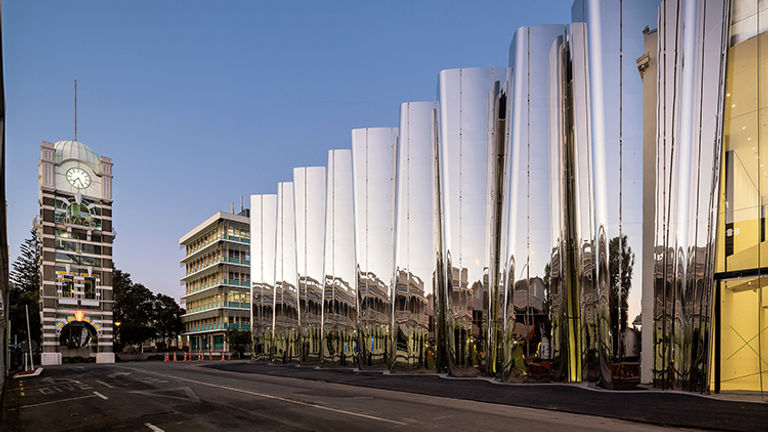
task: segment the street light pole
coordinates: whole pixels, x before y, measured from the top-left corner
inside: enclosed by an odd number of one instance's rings
[[[27,322],[28,334],[29,352],[31,368],[33,371],[34,367],[34,362],[32,354],[31,333],[30,323],[29,322],[28,305],[25,305],[26,321]]]

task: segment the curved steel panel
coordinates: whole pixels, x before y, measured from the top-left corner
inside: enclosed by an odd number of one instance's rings
[[[362,367],[387,366],[391,349],[392,294],[394,263],[394,242],[396,163],[398,143],[398,128],[364,128],[351,130],[353,164],[356,261],[356,279],[359,309],[358,322],[358,365]]]
[[[543,25],[519,28],[510,46],[510,66],[515,73],[510,83],[510,94],[507,149],[509,157],[505,178],[508,183],[505,198],[505,210],[508,220],[504,292],[505,296],[503,377],[507,379],[549,379],[553,374],[551,367],[559,368],[561,343],[559,338],[553,339],[553,327],[558,333],[563,321],[552,312],[552,307],[562,304],[561,291],[552,291],[551,261],[553,257],[552,220],[558,213],[558,208],[553,208],[551,191],[558,193],[559,172],[551,172],[551,165],[557,166],[557,153],[551,154],[549,111],[549,53],[554,40],[565,32],[565,25]]]
[[[322,296],[326,198],[326,167],[301,167],[293,170],[294,195],[296,227],[297,267],[299,298],[299,310],[301,318],[301,363],[318,363],[322,356],[321,336]]]
[[[713,296],[713,284],[717,198],[719,189],[722,108],[728,9],[728,1],[665,0],[659,8],[658,79],[658,111],[656,217],[655,251],[654,352],[653,379],[658,386],[703,391],[708,387],[709,358],[713,355],[707,349],[711,340],[709,329]],[[726,193],[730,211],[740,206]],[[750,202],[755,221],[760,219],[758,207]],[[733,221],[726,213],[722,235]],[[731,131],[733,142],[737,142],[736,132]],[[725,117],[727,123],[730,107],[726,107]],[[759,267],[756,256],[751,267]],[[749,159],[740,166],[750,166]],[[753,161],[757,178],[757,163]]]
[[[355,361],[357,337],[356,326],[358,314],[358,297],[356,291],[355,255],[352,158],[350,149],[329,150],[327,173],[327,188],[324,257],[322,336],[323,354],[322,363],[348,365]]]
[[[276,260],[275,265],[275,320],[273,361],[280,361],[286,363],[299,361],[300,353],[300,328],[301,322],[299,308],[299,299],[296,266],[296,240],[294,202],[294,188],[292,182],[278,182],[277,208]]]
[[[436,160],[438,102],[410,102],[401,104],[400,115],[400,145],[398,157],[398,175],[396,236],[395,247],[395,287],[393,307],[393,327],[392,368],[436,370],[437,366],[436,314],[438,299],[437,295],[436,252],[439,248],[437,232],[439,226],[436,193],[437,166]]]
[[[252,346],[252,359],[257,360],[267,360],[271,358],[274,312],[275,257],[277,209],[277,194],[256,194],[250,196],[250,249],[251,263],[250,268],[252,305],[251,310]]]
[[[478,374],[485,368],[491,330],[488,317],[490,306],[487,271],[494,272],[497,264],[490,257],[498,218],[490,198],[499,194],[497,178],[488,178],[489,169],[495,169],[496,157],[489,158],[495,123],[491,118],[500,86],[507,78],[507,68],[466,68],[441,71],[439,75],[442,202],[446,283],[446,340],[448,367],[452,374]]]
[[[589,114],[589,78],[588,70],[585,66],[587,62],[586,23],[573,23],[568,28],[566,47],[569,52],[566,56],[572,76],[570,112],[571,121],[570,134],[572,141],[568,145],[573,151],[573,225],[575,283],[578,291],[578,315],[579,331],[578,338],[581,351],[581,379],[595,381],[599,379],[598,334],[598,297],[595,279],[594,228],[594,204],[592,164],[592,149],[590,145]]]
[[[601,382],[608,386],[639,380],[639,349],[635,342],[639,339],[638,331],[630,325],[640,313],[641,298],[642,236],[642,201],[636,198],[642,196],[642,141],[643,109],[642,80],[636,69],[635,60],[644,54],[644,27],[655,27],[658,1],[639,2],[598,0],[577,0],[573,6],[573,20],[585,22],[584,44],[588,114],[587,125],[589,145],[592,153],[592,189],[593,197],[595,277],[598,309],[597,334],[598,369]]]

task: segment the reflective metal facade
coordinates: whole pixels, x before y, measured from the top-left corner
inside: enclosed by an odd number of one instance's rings
[[[442,264],[439,260],[439,238],[438,149],[438,102],[408,102],[400,106],[400,135],[398,159],[397,219],[396,228],[392,344],[392,367],[398,369],[424,369],[435,370],[438,366],[438,351],[437,340],[439,312],[439,298],[442,293]]]
[[[598,298],[595,280],[594,235],[593,160],[589,137],[589,85],[587,77],[586,23],[571,23],[562,36],[556,38],[549,50],[549,88],[550,182],[552,244],[550,276],[553,353],[559,353],[560,361],[550,362],[553,374],[569,381],[597,381],[599,377]]]
[[[274,326],[273,340],[274,344],[272,355],[272,360],[286,363],[299,361],[300,356],[300,330],[301,320],[299,308],[299,298],[296,261],[296,240],[294,196],[294,186],[292,182],[282,182],[278,184],[277,203],[277,219],[275,263]]]
[[[350,150],[342,149],[329,151],[327,171],[327,186],[323,293],[322,328],[323,364],[354,365],[356,360],[357,344],[357,325],[359,306],[356,285],[355,230],[354,220],[352,155]]]
[[[356,259],[356,279],[359,310],[358,323],[358,363],[361,367],[388,366],[391,349],[392,301],[394,257],[395,199],[398,128],[364,128],[351,130],[353,165],[353,175]]]
[[[720,133],[723,83],[724,79],[724,23],[727,12],[727,1],[665,0],[659,8],[658,45],[658,89],[657,128],[658,132],[657,153],[656,249],[655,275],[653,380],[658,386],[697,390],[706,389],[709,360],[712,354],[708,349],[711,340],[710,325],[713,295],[714,243],[721,145]]]
[[[586,137],[591,154],[592,202],[593,231],[592,252],[594,263],[595,297],[587,301],[597,305],[596,342],[590,349],[596,349],[596,365],[592,352],[588,352],[587,376],[592,378],[594,371],[604,385],[621,385],[627,376],[639,376],[639,333],[630,325],[640,313],[641,291],[640,284],[642,261],[642,202],[637,198],[642,196],[642,137],[643,113],[642,80],[636,69],[635,60],[644,54],[643,28],[656,26],[658,1],[637,1],[577,0],[572,9],[573,22],[584,22],[583,46],[578,48],[585,53],[584,74],[586,93]]]
[[[251,290],[252,355],[255,360],[267,360],[271,358],[274,323],[275,248],[276,244],[277,194],[257,194],[250,197],[250,220]]]
[[[746,308],[768,304],[760,258],[766,232],[763,200],[762,127],[762,76],[768,8],[755,0],[586,0],[574,1],[571,24],[524,27],[516,32],[509,51],[509,68],[449,69],[439,72],[438,102],[412,102],[401,105],[399,137],[397,128],[353,129],[351,150],[330,150],[327,168],[296,168],[293,183],[282,183],[274,205],[264,196],[252,204],[253,230],[252,258],[263,270],[253,270],[254,357],[348,366],[446,371],[457,376],[484,375],[507,381],[588,381],[614,388],[633,387],[642,378],[660,387],[692,390],[752,388],[755,384],[738,374],[760,377],[768,373],[762,346],[768,346],[768,313],[745,313]],[[275,309],[267,308],[273,288]]]
[[[514,72],[510,84],[507,127],[506,152],[508,156],[505,171],[506,190],[504,208],[506,221],[506,247],[502,265],[505,276],[503,280],[503,356],[502,377],[510,380],[560,378],[561,356],[565,350],[563,328],[567,324],[561,316],[563,311],[561,287],[557,282],[560,276],[560,264],[551,262],[559,257],[553,239],[560,225],[558,215],[559,203],[552,201],[562,175],[557,169],[556,155],[550,148],[549,71],[549,52],[556,38],[561,37],[566,29],[563,25],[543,25],[521,28],[515,33],[510,49],[510,67]]]
[[[299,299],[299,309],[301,320],[301,363],[315,363],[320,362],[322,355],[321,337],[322,325],[324,241],[325,235],[326,167],[302,167],[293,169],[296,240],[296,252]]]
[[[486,363],[492,331],[489,318],[491,307],[488,276],[497,270],[498,261],[491,258],[491,246],[498,238],[498,215],[492,200],[500,194],[497,176],[489,175],[497,163],[495,147],[491,136],[495,127],[493,114],[497,96],[506,81],[508,72],[506,68],[467,68],[444,70],[439,73],[440,123],[441,186],[446,282],[446,333],[447,365],[452,374],[476,374],[494,368],[493,363]]]

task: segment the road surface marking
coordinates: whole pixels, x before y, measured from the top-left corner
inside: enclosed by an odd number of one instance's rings
[[[164,397],[174,399],[197,402],[201,402],[199,398],[190,387],[179,387],[177,388],[167,388],[148,391],[130,391],[131,394],[140,394],[158,397]]]
[[[33,404],[20,406],[20,408],[27,408],[40,406],[52,404],[56,403],[69,401],[82,399],[96,397],[95,395],[87,395],[85,396],[77,397],[62,399],[54,401],[51,401]]]
[[[164,430],[148,422],[144,424],[144,425],[154,432],[164,432]]]
[[[94,391],[93,393],[97,396],[104,400],[108,400],[109,398],[102,394],[98,392]]]
[[[173,375],[169,375],[175,379],[216,388],[247,394],[268,399],[272,399],[325,410],[384,422],[405,426],[407,423],[400,422],[388,419],[360,413],[334,408],[313,403],[296,400],[268,394],[254,392],[232,387],[203,382]],[[124,367],[124,368],[147,374],[151,374],[165,376],[169,376],[153,372],[139,369]]]
[[[105,382],[98,380],[96,380],[94,381],[105,386],[109,388],[114,388],[113,386]]]

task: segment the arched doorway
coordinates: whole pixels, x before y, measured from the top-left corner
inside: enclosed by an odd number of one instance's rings
[[[65,325],[61,330],[59,338],[60,344],[60,351],[63,357],[90,357],[92,353],[97,353],[98,334],[95,328],[90,324],[84,321],[71,321]]]

